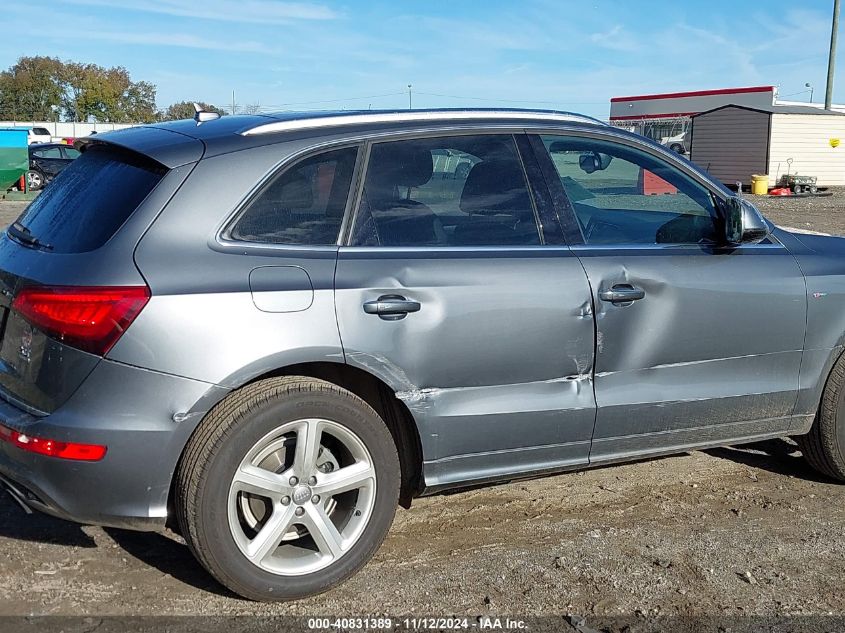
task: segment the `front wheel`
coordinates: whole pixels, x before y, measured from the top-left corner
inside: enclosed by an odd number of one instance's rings
[[[373,556],[389,530],[398,501],[400,470],[396,447],[388,428],[372,408],[354,394],[324,381],[288,376],[256,382],[227,397],[203,421],[188,444],[177,476],[176,507],[181,530],[197,558],[222,584],[243,597],[256,600],[289,600],[323,592],[354,574]]]
[[[46,183],[46,178],[40,171],[32,169],[26,172],[27,187],[29,191],[39,191]]]
[[[806,435],[795,437],[804,457],[815,470],[831,478],[845,482],[845,354],[838,359],[830,373],[824,389],[819,409],[810,432]]]

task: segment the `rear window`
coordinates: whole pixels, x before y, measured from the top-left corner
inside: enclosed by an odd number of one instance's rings
[[[103,245],[129,217],[165,175],[166,169],[157,163],[133,153],[102,145],[93,145],[54,179],[18,219],[18,223],[27,229],[30,235],[51,251],[59,253],[77,253],[91,251]]]

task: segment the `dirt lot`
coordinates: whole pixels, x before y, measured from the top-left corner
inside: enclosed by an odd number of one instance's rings
[[[392,614],[563,614],[647,616],[679,614],[718,616],[825,614],[845,615],[845,538],[845,488],[816,477],[804,464],[794,444],[779,440],[737,449],[721,449],[417,500],[411,510],[399,510],[389,537],[372,563],[345,585],[322,596],[290,604],[262,605],[235,599],[209,578],[175,536],[78,526],[38,515],[28,517],[6,496],[0,497],[0,615],[57,614]],[[845,235],[845,192],[833,197],[797,200],[757,200],[778,224]],[[7,221],[21,210],[0,202],[0,219]]]

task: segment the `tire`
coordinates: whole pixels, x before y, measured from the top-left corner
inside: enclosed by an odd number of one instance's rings
[[[257,381],[229,395],[208,414],[188,442],[176,475],[175,508],[181,531],[197,560],[223,585],[244,598],[260,601],[290,600],[322,593],[348,578],[366,564],[380,546],[392,523],[399,497],[400,469],[396,446],[385,423],[369,405],[350,392],[328,382],[302,377],[281,377]],[[337,476],[350,465],[358,470],[346,470],[345,481],[366,477],[359,487],[337,492]],[[272,490],[262,488],[270,478]],[[302,476],[298,484],[289,477]],[[248,479],[259,472],[259,480]]]
[[[795,438],[805,459],[818,472],[841,482],[845,482],[845,387],[845,355],[842,355],[837,361],[830,373],[824,389],[818,413],[809,433]]]
[[[796,194],[801,194],[803,191],[803,186],[797,184],[793,186],[793,192]]]
[[[46,176],[38,170],[28,170],[25,175],[27,183],[27,188],[31,191],[37,191],[43,188],[46,183]]]
[[[677,143],[673,143],[670,147],[669,149],[674,152],[680,155],[684,155],[685,153],[685,149],[683,145]]]

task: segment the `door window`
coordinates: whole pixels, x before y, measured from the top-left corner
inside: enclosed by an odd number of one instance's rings
[[[38,158],[51,158],[60,159],[62,158],[61,149],[58,147],[52,147],[48,148],[37,150],[33,152],[33,155]]]
[[[717,242],[717,215],[713,197],[709,191],[681,170],[646,152],[620,143],[590,138],[549,135],[542,138],[570,202],[586,244],[704,244]]]
[[[354,147],[324,152],[299,162],[276,177],[252,202],[230,231],[228,237],[234,240],[279,244],[302,245],[332,245],[337,243],[339,233],[353,176],[358,148]]]
[[[77,159],[80,155],[80,151],[72,147],[61,147],[65,155],[65,158],[72,159]]]
[[[540,234],[531,197],[513,137],[509,135],[456,136],[377,143],[372,146],[362,197],[352,236],[352,244],[360,246],[491,246],[540,245]]]

